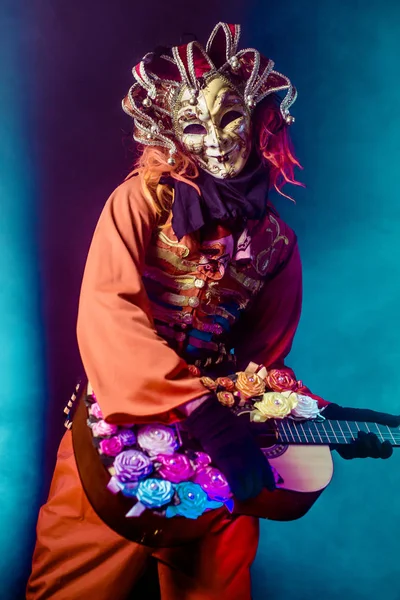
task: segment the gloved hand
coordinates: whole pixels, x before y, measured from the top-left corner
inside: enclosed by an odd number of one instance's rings
[[[230,410],[219,403],[214,395],[206,400],[186,418],[183,425],[191,435],[199,441],[205,452],[209,454],[214,464],[225,476],[235,497],[241,501],[256,497],[264,487],[272,491],[276,487],[273,473],[267,460],[255,441],[246,424],[242,422],[240,418],[233,415]]]
[[[360,431],[356,440],[350,444],[337,444],[331,445],[331,448],[337,451],[340,456],[345,459],[364,458],[378,458],[387,459],[393,454],[393,448],[389,441],[382,442],[375,433]],[[342,407],[332,402],[322,411],[322,415],[329,420],[357,421],[364,422],[371,422],[392,427],[398,427],[400,424],[400,416],[393,415],[379,412],[368,409],[363,409]]]

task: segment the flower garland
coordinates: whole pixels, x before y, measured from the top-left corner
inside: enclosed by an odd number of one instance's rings
[[[200,380],[206,388],[215,392],[220,403],[230,408],[245,407],[249,409],[251,421],[264,422],[269,419],[281,419],[285,418],[300,419],[312,419],[320,416],[317,400],[301,393],[304,389],[303,383],[294,379],[290,369],[272,369],[268,371],[263,367],[259,368],[255,363],[251,363],[246,371],[239,372],[229,377],[221,377],[214,380],[208,377],[204,377]]]
[[[179,441],[176,428],[158,424],[120,427],[106,423],[94,393],[86,396],[86,404],[88,411],[88,425],[91,429],[95,446],[111,477],[107,487],[112,494],[120,493],[137,501],[125,516],[130,517],[139,516],[145,510],[152,510],[165,517],[183,516],[194,520],[208,510],[226,506],[231,512],[233,508],[232,495],[227,481],[222,473],[211,465],[211,458],[204,452],[183,448]]]
[[[106,423],[94,393],[90,390],[85,400],[88,411],[88,425],[91,429],[94,443],[104,464],[111,476],[107,489],[114,494],[120,493],[137,501],[125,516],[135,518],[148,509],[168,518],[179,516],[196,519],[208,510],[225,506],[232,512],[233,500],[229,485],[224,475],[212,465],[210,457],[206,453],[182,446],[177,426],[167,426],[160,424],[121,426]],[[206,388],[215,392],[219,401],[236,412],[244,407],[249,410],[251,420],[263,422],[269,419],[282,419],[286,417],[298,419],[316,418],[319,414],[317,401],[300,393],[304,389],[302,383],[294,380],[289,369],[273,369],[269,371],[251,363],[248,369],[228,377],[213,379],[202,376],[201,381]],[[277,484],[281,481],[279,474],[272,467]]]

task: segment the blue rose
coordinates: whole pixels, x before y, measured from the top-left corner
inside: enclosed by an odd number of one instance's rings
[[[140,502],[148,508],[155,508],[160,507],[170,502],[174,494],[174,489],[172,483],[166,480],[151,478],[141,481],[137,489],[136,496],[139,502]]]
[[[206,494],[199,485],[191,482],[183,482],[176,485],[175,487],[179,500],[179,504],[167,507],[166,516],[169,518],[177,515],[192,519],[195,519],[202,515],[208,507],[209,502]]]

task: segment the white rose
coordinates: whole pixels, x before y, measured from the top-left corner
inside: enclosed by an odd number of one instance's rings
[[[306,395],[296,394],[298,400],[298,404],[293,408],[291,412],[291,416],[298,418],[307,419],[311,419],[315,418],[320,415],[320,411],[316,400]]]

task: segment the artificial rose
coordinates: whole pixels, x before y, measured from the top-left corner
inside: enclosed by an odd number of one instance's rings
[[[234,390],[235,389],[235,385],[232,379],[228,377],[218,377],[216,381],[217,384],[222,387],[226,390],[230,392]]]
[[[207,496],[200,486],[191,482],[186,482],[177,484],[176,489],[180,503],[175,506],[167,507],[166,517],[171,517],[177,515],[183,516],[187,518],[194,519],[198,518],[206,510],[207,500]]]
[[[216,389],[218,385],[212,378],[208,377],[202,377],[200,380],[203,385],[207,388],[211,390],[216,390]]]
[[[208,466],[197,471],[194,481],[196,483],[205,491],[209,499],[222,502],[226,502],[232,495],[229,485],[224,475],[216,468]]]
[[[172,506],[168,506],[166,512],[166,517],[169,518],[176,516],[183,516],[192,519],[196,519],[204,513],[208,509],[220,508],[224,503],[208,499],[207,495],[198,484],[191,482],[183,482],[176,485],[175,487],[179,500],[179,504]]]
[[[90,406],[90,414],[96,418],[99,419],[103,419],[104,417],[99,404],[96,402]]]
[[[191,374],[196,377],[198,377],[201,375],[201,371],[200,370],[197,366],[193,365],[188,365],[188,369]]]
[[[237,379],[235,383],[236,390],[239,392],[242,399],[247,399],[256,396],[261,396],[265,391],[265,384],[263,380],[255,373],[249,372],[238,372],[237,375]]]
[[[165,479],[174,483],[179,483],[183,481],[188,480],[193,476],[194,470],[189,459],[183,454],[178,454],[176,453],[171,455],[161,454],[157,456],[157,461],[161,465],[157,468],[159,475]]]
[[[208,466],[211,462],[211,457],[207,454],[203,452],[199,451],[200,452],[195,452],[195,459],[192,461],[194,466],[196,469]]]
[[[143,453],[137,450],[127,450],[118,454],[114,462],[115,477],[122,483],[134,482],[147,476],[153,471],[153,465],[151,459]]]
[[[124,446],[133,446],[136,442],[136,436],[134,432],[131,429],[127,428],[121,428],[118,434],[118,436]]]
[[[139,428],[137,436],[137,441],[140,447],[144,450],[151,456],[156,456],[159,454],[173,454],[178,447],[178,444],[173,430],[170,428],[160,424],[151,424]]]
[[[304,419],[313,419],[320,415],[318,404],[316,400],[306,395],[296,394],[298,400],[298,404],[292,409],[291,416]]]
[[[140,502],[148,508],[157,508],[169,503],[174,494],[174,489],[170,481],[152,478],[149,478],[140,482],[136,492],[136,496],[139,502]]]
[[[233,407],[235,403],[235,399],[232,393],[228,391],[217,392],[217,397],[219,402],[223,405],[229,407]]]
[[[298,382],[293,378],[290,369],[272,369],[269,370],[265,380],[266,386],[271,389],[278,392],[287,391],[295,391],[298,387]]]
[[[98,437],[103,437],[110,436],[116,434],[118,430],[117,426],[113,424],[108,424],[105,420],[101,420],[96,422],[91,425],[93,436]]]
[[[255,402],[254,406],[256,410],[253,412],[251,417],[253,421],[258,421],[262,422],[270,418],[282,419],[289,415],[292,410],[298,405],[297,395],[293,392],[288,391],[286,392],[269,392],[264,394],[262,400],[258,402]]]
[[[118,435],[112,437],[101,440],[99,447],[101,453],[108,456],[117,456],[123,449],[123,444]]]

